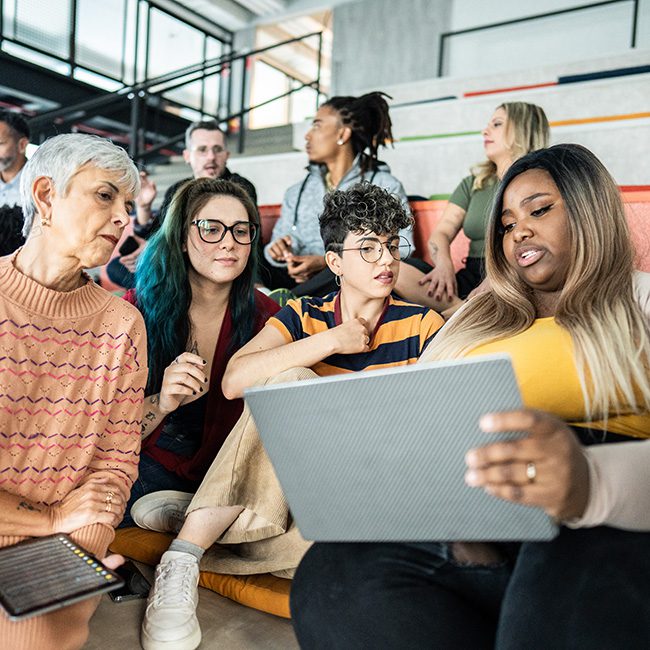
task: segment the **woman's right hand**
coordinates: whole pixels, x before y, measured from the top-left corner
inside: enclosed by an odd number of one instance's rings
[[[343,323],[329,330],[328,333],[333,339],[335,352],[339,354],[352,354],[369,351],[370,335],[367,321],[363,318],[358,317]]]
[[[419,283],[422,286],[428,283],[427,293],[429,297],[434,297],[436,301],[442,301],[445,297],[450,303],[457,295],[457,286],[454,268],[452,261],[439,257],[433,264],[433,269],[422,277]]]
[[[70,491],[63,500],[49,508],[52,530],[56,533],[70,533],[80,528],[98,523],[102,523],[115,528],[123,518],[126,502],[120,488],[108,476],[99,478],[91,478],[85,483]]]
[[[159,409],[165,416],[174,411],[181,405],[194,401],[208,390],[208,378],[205,372],[206,361],[197,354],[186,352],[178,356],[165,370],[159,398]]]

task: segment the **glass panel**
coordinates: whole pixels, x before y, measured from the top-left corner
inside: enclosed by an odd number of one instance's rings
[[[2,36],[10,38],[15,38],[15,5],[13,1],[4,0],[1,4],[3,13],[2,16],[2,23],[3,25]]]
[[[151,9],[151,16],[148,77],[150,78],[194,64],[200,63],[203,59],[204,34],[198,30],[156,9]],[[201,82],[193,83],[165,95],[171,99],[200,110]]]
[[[593,8],[490,29],[483,31],[456,35],[446,39],[445,65],[443,75],[454,76],[490,74],[538,66],[542,63],[548,65],[575,60],[583,60],[629,51],[633,1]]]
[[[38,0],[16,0],[15,15],[15,32],[14,37],[23,44],[32,46],[64,58],[69,58],[70,12],[70,0],[49,0],[45,2]]]
[[[291,95],[291,108],[290,123],[301,122],[313,118],[317,110],[316,103],[317,95],[316,91],[312,88],[305,87]],[[294,86],[298,85],[294,81]]]
[[[77,27],[76,62],[90,69],[110,76],[117,79],[121,78],[122,58],[124,39],[125,0],[103,0],[99,3],[95,0],[77,0]]]
[[[254,64],[252,80],[251,107],[282,94],[289,89],[289,81],[285,74],[257,59]],[[249,128],[256,129],[287,124],[289,108],[289,102],[287,96],[260,108],[255,109],[249,113]]]
[[[206,78],[205,83],[205,103],[204,110],[207,114],[215,116],[219,115],[219,97],[222,73],[218,73]],[[223,46],[221,42],[211,37],[207,37],[206,59],[208,60],[216,58],[222,55],[223,51]]]

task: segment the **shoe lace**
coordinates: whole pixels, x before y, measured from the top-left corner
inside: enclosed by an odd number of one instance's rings
[[[175,606],[193,602],[193,594],[196,587],[195,566],[193,562],[176,559],[159,566],[156,572],[155,587],[152,602],[155,607],[163,606]]]

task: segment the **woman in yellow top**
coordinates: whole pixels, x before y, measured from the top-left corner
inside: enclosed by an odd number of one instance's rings
[[[485,431],[528,431],[528,437],[516,441],[490,444],[468,452],[466,482],[501,498],[541,507],[565,526],[552,542],[512,544],[315,544],[299,566],[292,590],[292,615],[301,646],[312,648],[492,648],[505,649],[650,647],[650,553],[650,482],[648,475],[650,424],[650,340],[648,322],[635,297],[633,255],[625,216],[616,184],[595,156],[579,145],[566,144],[529,154],[512,165],[499,187],[487,232],[486,264],[491,290],[471,300],[438,335],[421,359],[430,360],[506,351],[511,354],[526,408],[517,412],[487,414],[480,422]],[[617,482],[630,487],[627,495],[615,486]]]

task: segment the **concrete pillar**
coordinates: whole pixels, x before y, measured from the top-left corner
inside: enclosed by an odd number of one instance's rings
[[[356,94],[359,90],[380,89],[385,86],[435,77],[437,73],[440,34],[450,29],[452,0],[362,0],[336,6],[333,12],[332,94]]]

